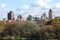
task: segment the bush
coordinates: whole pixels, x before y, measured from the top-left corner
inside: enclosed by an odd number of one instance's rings
[[[1,32],[1,37],[6,37],[10,36],[11,39],[11,37],[18,38],[30,38],[31,36],[31,34],[36,34],[36,31],[37,33],[40,29],[40,27],[37,27],[39,26],[34,23],[27,21],[18,21],[20,22],[16,22],[16,24],[10,24],[6,25],[6,28],[2,30],[4,31]]]
[[[20,22],[18,25],[18,29],[20,30],[21,36],[22,37],[26,37],[28,38],[32,35],[30,34],[35,34],[36,32],[40,30],[38,26],[39,25],[37,25],[34,23],[27,21],[23,22]]]

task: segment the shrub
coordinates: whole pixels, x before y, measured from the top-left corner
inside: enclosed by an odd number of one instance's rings
[[[18,21],[20,22],[16,22],[16,24],[10,24],[6,25],[6,28],[2,30],[4,31],[1,32],[1,37],[6,37],[10,36],[11,39],[11,37],[18,38],[30,38],[31,36],[31,34],[36,34],[36,31],[37,33],[40,29],[40,27],[37,27],[39,26],[34,23],[27,21]]]

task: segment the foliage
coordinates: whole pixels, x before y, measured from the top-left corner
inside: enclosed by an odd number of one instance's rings
[[[43,40],[52,39],[56,40],[55,39],[59,40],[60,38],[60,29],[57,28],[57,27],[49,25],[45,25],[41,27],[39,32],[36,34],[34,35],[38,35],[35,37],[39,39],[37,40]]]
[[[16,24],[11,24],[10,26],[10,24],[6,26],[7,27],[3,29],[1,33],[1,37],[6,37],[11,36],[9,37],[13,36],[16,37],[17,34],[17,37],[19,33],[17,32],[20,31],[16,28]]]
[[[60,39],[60,19],[58,18],[54,18],[56,19],[53,19],[49,21],[46,22],[45,25],[41,25],[41,27],[40,27],[36,24],[29,21],[20,21],[16,22],[13,24],[7,24],[5,29],[2,30],[1,35],[3,37],[7,37],[8,36],[12,37],[12,36],[16,38],[30,38],[30,40],[39,40],[52,39],[58,39],[56,40]],[[11,34],[10,35],[10,33],[11,33]]]
[[[39,32],[39,27],[34,23],[27,21],[19,21],[21,22],[16,22],[16,24],[9,24],[5,26],[7,27],[3,29],[1,33],[1,37],[6,37],[10,36],[10,38],[13,37],[18,38],[22,37],[20,38],[29,38],[33,32],[34,35],[38,30]]]
[[[24,22],[20,22],[18,25],[18,29],[19,29],[21,33],[21,37],[30,37],[33,32],[35,34],[39,29],[39,27],[34,23],[27,21]]]
[[[48,21],[44,24],[47,25],[52,25],[52,20]]]
[[[52,25],[58,27],[59,26],[60,28],[60,18],[56,18],[54,19],[53,19],[49,21],[48,21],[44,24],[48,25]]]
[[[40,21],[40,25],[44,25],[46,22],[46,20],[45,19],[41,19]]]
[[[4,25],[4,21],[0,21],[0,32],[5,28]]]

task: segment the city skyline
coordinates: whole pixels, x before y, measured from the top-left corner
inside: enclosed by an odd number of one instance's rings
[[[60,16],[59,12],[60,13],[59,9],[60,11],[60,0],[0,0],[0,20],[4,20],[2,19],[5,18],[7,19],[7,13],[12,10],[14,13],[15,18],[19,15],[21,14],[22,15],[24,19],[30,14],[33,16],[37,16],[40,17],[44,12],[48,13],[49,9],[51,8],[54,13],[56,16]],[[26,16],[26,17],[25,18],[25,16]]]

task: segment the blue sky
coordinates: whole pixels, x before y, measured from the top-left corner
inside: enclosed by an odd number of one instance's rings
[[[20,14],[23,16],[23,20],[25,18],[30,14],[33,16],[35,16],[40,17],[45,11],[48,16],[48,10],[51,8],[56,17],[57,16],[60,16],[60,0],[0,0],[0,20],[2,20],[4,18],[8,19],[7,18],[7,14],[11,9],[14,13],[15,18],[16,17]]]

